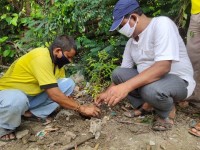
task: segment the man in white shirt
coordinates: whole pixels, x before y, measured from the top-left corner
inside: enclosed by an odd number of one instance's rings
[[[181,37],[175,24],[167,17],[161,17],[149,18],[145,16],[139,6],[138,2],[135,0],[119,0],[116,4],[113,13],[114,21],[109,31],[113,31],[117,29],[122,34],[130,38],[127,43],[124,52],[121,67],[115,69],[112,75],[113,84],[104,92],[97,97],[96,104],[99,105],[103,102],[111,106],[115,105],[126,97],[127,97],[133,106],[138,109],[131,114],[130,117],[138,116],[144,113],[144,109],[149,109],[151,105],[159,116],[157,119],[152,128],[153,129],[158,131],[169,130],[174,123],[172,119],[169,118],[169,114],[174,107],[174,102],[180,101],[185,99],[191,95],[195,87],[195,82],[193,78],[193,69],[187,53],[185,45]]]

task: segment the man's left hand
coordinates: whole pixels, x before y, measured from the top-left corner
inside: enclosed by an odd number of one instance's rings
[[[127,89],[125,84],[123,83],[120,84],[115,86],[114,86],[108,89],[109,90],[105,92],[107,92],[107,96],[105,100],[104,99],[105,103],[107,103],[108,105],[109,106],[114,106],[124,98],[128,95],[129,91]]]

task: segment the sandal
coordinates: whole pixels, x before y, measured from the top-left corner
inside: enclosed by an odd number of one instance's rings
[[[148,109],[148,111],[144,109],[142,107],[138,109],[133,111],[133,110],[125,112],[124,115],[129,118],[132,118],[146,115],[151,114],[153,114],[154,111],[152,110],[149,111]],[[141,112],[138,114],[134,113],[137,111]]]
[[[157,121],[154,122],[152,129],[155,131],[164,131],[171,130],[173,125],[175,125],[171,122],[169,121],[174,121],[168,118],[164,119],[165,120],[158,118]]]
[[[8,142],[14,140],[16,140],[17,139],[13,130],[6,129],[2,128],[0,128],[0,141],[4,142]],[[11,135],[13,135],[12,139],[11,136]]]
[[[198,137],[200,137],[200,123],[197,123],[196,125],[188,130],[189,133]]]

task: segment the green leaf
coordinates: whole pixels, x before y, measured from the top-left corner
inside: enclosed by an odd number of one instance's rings
[[[9,55],[11,52],[11,50],[5,50],[3,53],[3,57],[5,57],[9,56]]]
[[[16,52],[17,51],[11,50],[10,54],[9,55],[10,57],[14,57],[14,56]]]
[[[5,41],[9,38],[5,36],[5,37],[0,38],[0,43],[6,42]]]
[[[10,22],[12,25],[17,26],[18,16],[16,16],[13,18],[12,19]]]
[[[11,17],[6,17],[5,19],[7,22],[7,23],[11,24],[10,23],[12,19]]]
[[[6,18],[7,16],[7,14],[3,14],[1,17],[1,20]]]

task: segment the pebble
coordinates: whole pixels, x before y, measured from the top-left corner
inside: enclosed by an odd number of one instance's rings
[[[37,138],[36,137],[32,135],[28,140],[28,141],[32,142],[36,142],[37,140]]]
[[[160,147],[162,150],[166,150],[166,147],[164,145],[160,145]]]
[[[154,146],[155,144],[155,142],[151,140],[150,140],[149,144],[150,146]]]
[[[0,147],[6,145],[8,143],[6,142],[0,141]]]
[[[79,150],[95,150],[93,148],[87,145],[84,146],[79,148]]]
[[[67,131],[65,134],[65,136],[68,136],[72,138],[73,139],[77,138],[76,137],[76,134],[72,133],[74,132]]]
[[[25,129],[27,130],[20,131],[19,130],[16,134],[17,139],[20,139],[27,135],[29,132],[29,130]]]

